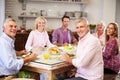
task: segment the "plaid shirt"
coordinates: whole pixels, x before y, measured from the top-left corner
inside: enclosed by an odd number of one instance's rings
[[[119,72],[120,68],[120,58],[118,50],[119,50],[118,44],[116,39],[115,38],[111,38],[111,40],[110,38],[107,44],[106,43],[105,51],[103,52],[104,66],[104,67],[112,70],[116,72],[117,74]]]

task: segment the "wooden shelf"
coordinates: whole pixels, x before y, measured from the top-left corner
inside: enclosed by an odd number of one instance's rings
[[[59,1],[61,0],[18,0],[21,2],[27,1],[34,2],[46,2],[59,3],[64,3],[77,4],[84,4],[88,3],[88,0],[75,1],[69,1],[71,0],[65,1],[61,1],[63,0]]]
[[[85,0],[77,1],[69,1],[71,0],[65,1],[53,0],[20,0],[18,1],[22,3],[22,9],[25,10],[26,10],[26,2],[43,2],[48,3],[46,2],[51,3],[49,2],[54,3],[60,3],[73,4],[78,4],[83,5],[87,4],[89,0]]]
[[[69,1],[65,0],[66,1],[62,0],[20,0],[18,1],[22,3],[22,9],[25,10],[26,10],[26,6],[28,2],[39,2],[44,4],[47,3],[55,3],[53,4],[60,3],[64,3],[65,5],[70,4],[75,4],[76,6],[76,4],[80,5],[82,11],[83,11],[85,7],[89,0],[77,0],[79,1],[75,0],[67,0]],[[40,15],[33,16],[35,15],[19,15],[18,18],[22,19],[22,24],[26,24],[26,19],[33,19],[39,16]],[[47,19],[60,19],[63,17],[57,16],[43,16]],[[75,20],[77,18],[75,17],[71,17],[70,16],[71,20]]]
[[[21,15],[17,17],[22,18],[35,18],[39,16],[26,15]],[[44,16],[45,18],[50,19],[61,19],[63,17],[57,17],[56,15],[56,17]],[[77,18],[74,17],[69,17],[73,20]]]

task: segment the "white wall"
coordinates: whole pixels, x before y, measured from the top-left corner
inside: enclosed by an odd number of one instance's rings
[[[37,9],[35,10],[39,12],[37,13],[40,13],[40,10],[44,10],[49,11],[49,10],[53,11],[53,14],[56,14],[57,17],[59,15],[57,14],[56,13],[68,11],[79,11],[80,9],[80,5],[79,4],[75,4],[63,3],[52,3],[38,2],[28,2],[26,7],[27,9],[28,14],[31,10],[31,9],[35,9],[33,10]],[[54,29],[61,26],[61,19],[47,19],[48,21],[47,28],[52,29]],[[27,21],[27,26],[31,27],[32,28],[34,21],[33,19]],[[71,23],[69,28],[73,30],[75,30],[74,20],[71,20]]]
[[[5,9],[4,4],[4,0],[0,0],[0,33],[1,35],[3,23],[5,15]]]
[[[90,0],[90,2],[87,6],[86,10],[88,13],[88,18],[91,24],[92,23],[96,23],[102,20],[103,21],[105,21],[106,25],[110,22],[114,22],[115,20],[115,16],[116,4],[116,0]]]
[[[103,16],[103,5],[104,1],[103,3],[104,0],[89,0],[89,3],[87,5],[86,9],[85,9],[87,13],[88,11],[88,18],[89,22],[95,24],[102,20]],[[108,5],[109,5],[109,4],[108,3]]]
[[[106,21],[107,24],[111,22],[114,22],[115,20],[116,6],[116,0],[104,0],[104,4],[103,7],[104,5],[103,12],[103,20]]]
[[[115,12],[116,4],[116,0],[89,0],[89,3],[85,6],[85,10],[84,11],[88,13],[88,17],[87,17],[90,23],[96,24],[97,23],[102,20],[106,22],[106,24],[107,24],[112,21],[115,21]],[[32,10],[30,9],[36,9],[39,13],[41,9],[42,10],[52,10],[57,12],[61,11],[65,12],[66,11],[77,11],[81,10],[81,9],[80,5],[76,4],[58,3],[50,3],[34,2],[27,2],[26,8],[26,12],[28,13]],[[13,0],[15,1],[14,4],[15,7],[13,7],[13,13],[15,14],[11,15],[16,18],[14,19],[18,19],[17,20],[19,28],[22,24],[21,18],[20,20],[17,16],[19,16],[22,11],[22,6],[21,8],[22,4],[17,0]],[[54,29],[61,26],[61,19],[47,19],[48,21],[48,28],[53,29]],[[35,18],[30,18],[32,19],[27,19],[27,29],[31,28],[33,27]],[[70,25],[70,27],[74,32],[75,28],[74,22],[73,19]]]
[[[10,16],[16,20],[18,25],[18,30],[19,28],[22,24],[22,22],[18,17],[22,11],[22,4],[18,1],[20,0],[5,0],[5,7],[6,15],[5,13],[6,17],[9,16]]]
[[[120,8],[120,0],[116,0],[116,21],[118,23],[118,26],[119,26],[119,34],[120,34],[120,9],[119,9]],[[119,41],[120,41],[120,35],[119,35]],[[120,45],[120,42],[119,42],[119,45]],[[120,47],[120,46],[119,47]],[[120,48],[119,49],[120,49]]]

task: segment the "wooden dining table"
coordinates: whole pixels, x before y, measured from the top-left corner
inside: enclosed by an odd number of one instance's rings
[[[61,73],[63,73],[69,70],[74,69],[74,66],[70,64],[65,62],[54,65],[50,66],[45,64],[35,63],[36,62],[32,62],[28,64],[26,64],[21,68],[25,70],[34,72],[39,73],[45,73],[47,77],[47,80],[55,80],[56,78],[56,76],[54,75]]]
[[[48,56],[52,58],[48,59],[43,58],[46,56],[43,56],[47,53],[49,53],[48,49],[47,48],[43,51],[42,52],[38,50],[34,51],[35,53],[39,53],[40,55],[37,60],[34,61],[24,65],[22,68],[22,69],[38,73],[45,73],[47,77],[47,80],[55,80],[56,74],[63,73],[72,69],[75,68],[73,65],[63,61],[59,59],[63,52],[64,54],[65,50],[65,47],[59,47],[61,53],[57,55],[56,55],[50,54],[52,55],[48,54],[50,55]],[[74,51],[75,53],[76,47],[71,48],[73,49],[73,50],[69,52],[73,52]]]

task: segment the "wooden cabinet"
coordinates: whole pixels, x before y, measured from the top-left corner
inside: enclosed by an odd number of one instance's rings
[[[25,49],[25,46],[29,33],[17,33],[15,37],[16,38],[15,43],[15,50],[19,51]]]

